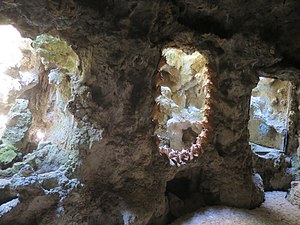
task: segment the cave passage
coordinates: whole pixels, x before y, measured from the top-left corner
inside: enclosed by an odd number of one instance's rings
[[[288,131],[288,117],[290,108],[291,96],[291,82],[278,79],[260,77],[257,87],[253,89],[251,98],[250,119],[248,126],[250,134],[250,141],[255,152],[266,152],[270,149],[274,149],[285,152],[286,148]]]
[[[203,121],[204,116],[205,98],[206,94],[205,89],[205,85],[207,78],[207,60],[200,52],[196,51],[190,53],[186,53],[182,50],[175,48],[165,48],[162,52],[162,61],[157,80],[157,86],[159,89],[159,95],[155,98],[158,109],[154,117],[158,123],[155,132],[159,140],[159,144],[160,152],[169,156],[171,165],[178,164],[184,164],[184,161],[189,161],[197,154],[192,152],[200,143],[198,136],[202,128],[201,121]],[[183,157],[175,157],[181,153]]]
[[[0,42],[0,123],[0,136],[1,140],[0,151],[0,166],[1,172],[9,170],[15,162],[21,161],[24,154],[35,145],[35,148],[44,134],[41,130],[36,129],[34,132],[38,132],[38,136],[35,134],[29,139],[29,129],[32,123],[32,113],[30,109],[30,105],[29,98],[25,97],[25,93],[36,86],[39,83],[38,72],[40,66],[38,58],[31,46],[32,40],[26,38],[22,38],[17,29],[10,25],[1,25],[0,28],[1,35]]]
[[[78,65],[78,57],[68,44],[64,41],[50,35],[43,34],[38,36],[33,40],[21,36],[17,29],[10,25],[1,25],[0,30],[1,35],[0,46],[0,162],[0,177],[10,177],[19,172],[25,165],[33,171],[41,174],[57,170],[67,162],[71,151],[69,146],[72,134],[75,127],[73,116],[67,111],[66,106],[71,97],[71,82],[76,79],[76,73]]]

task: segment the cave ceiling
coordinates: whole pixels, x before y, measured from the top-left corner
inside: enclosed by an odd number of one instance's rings
[[[158,45],[166,42],[177,32],[184,31],[193,31],[198,34],[209,33],[215,34],[222,38],[229,38],[238,33],[247,36],[258,35],[262,40],[274,45],[277,53],[283,58],[281,63],[297,67],[299,63],[300,43],[300,2],[295,0],[250,1],[236,0],[227,0],[223,1],[215,0],[199,0],[147,1],[139,1],[105,0],[101,1],[91,0],[43,0],[37,1],[3,0],[0,5],[0,23],[13,23],[26,36],[31,37],[43,32],[58,33],[71,41],[86,42],[93,36],[98,35],[104,31],[112,33],[119,32],[128,37],[149,38],[153,45]]]

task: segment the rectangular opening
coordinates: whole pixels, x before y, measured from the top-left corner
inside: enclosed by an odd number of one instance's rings
[[[259,153],[266,153],[272,150],[277,150],[281,152],[285,152],[287,146],[288,130],[288,118],[290,109],[291,95],[291,82],[277,79],[260,77],[257,87],[253,89],[250,104],[250,118],[248,126],[250,135],[250,143],[254,152]]]

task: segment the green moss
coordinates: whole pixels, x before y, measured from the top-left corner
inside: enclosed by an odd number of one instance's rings
[[[11,145],[2,145],[0,148],[0,164],[8,164],[10,163],[17,157],[16,148],[15,148]]]
[[[62,71],[64,71],[69,74],[75,74],[78,66],[79,61],[78,57],[71,47],[64,41],[50,35],[43,34],[38,36],[37,37],[33,42],[32,45],[40,56],[44,58],[44,59],[52,64],[54,64]]]

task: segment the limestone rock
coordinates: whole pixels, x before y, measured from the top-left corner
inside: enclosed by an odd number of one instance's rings
[[[11,166],[13,167],[10,167],[4,170],[0,170],[0,176],[3,177],[11,177],[15,174],[19,172],[26,164],[26,162],[16,162]]]
[[[47,67],[49,63],[51,68],[51,64],[56,64],[56,66],[71,75],[75,73],[78,65],[78,57],[71,47],[64,41],[50,35],[43,34],[41,35],[40,35],[34,40],[32,44],[34,48],[35,48],[37,52],[42,58],[43,64],[47,65]]]
[[[18,175],[14,175],[14,177],[9,181],[11,182],[10,187],[18,194],[18,198],[4,204],[0,206],[0,214],[2,213],[1,217],[0,224],[25,224],[24,221],[30,224],[37,218],[51,207],[55,205],[58,200],[58,193],[47,193],[40,185],[36,176],[22,177]]]
[[[16,148],[11,145],[2,144],[1,146],[0,144],[0,170],[5,169],[11,166],[18,158],[18,153]]]
[[[33,169],[29,164],[25,164],[25,165],[20,168],[20,169],[16,174],[22,177],[29,177],[34,175],[34,171]]]
[[[3,143],[12,145],[17,148],[21,149],[25,148],[26,144],[26,140],[31,123],[32,119],[32,115],[29,109],[29,101],[25,99],[17,99],[14,106],[12,107],[7,116],[8,120],[6,124],[6,128],[4,131],[2,138]]]
[[[292,181],[291,184],[291,188],[288,194],[287,198],[293,205],[297,205],[300,209],[300,181]]]
[[[253,165],[257,174],[258,172],[263,179],[264,187],[265,191],[278,190],[283,190],[287,191],[290,186],[290,183],[294,178],[293,170],[290,170],[291,165],[286,159],[285,161],[286,156],[275,149],[267,154],[263,155],[259,155],[255,154],[253,156]]]
[[[253,207],[255,202],[260,202],[261,204],[264,200],[264,189],[263,180],[259,174],[257,173],[253,175],[252,179],[254,184],[253,197],[252,202],[253,200]]]
[[[20,203],[19,199],[17,198],[15,199],[14,199],[1,205],[0,206],[0,217],[2,217],[9,212]],[[0,220],[0,224],[4,224],[1,222]]]
[[[11,189],[10,185],[10,181],[5,179],[0,179],[0,205],[5,203],[15,198],[17,198],[17,193],[13,190]]]
[[[65,74],[64,82],[57,89],[65,91],[69,98],[67,108],[72,116],[75,125],[83,121],[90,122],[81,129],[87,133],[94,127],[103,130],[100,138],[92,138],[93,144],[86,142],[84,138],[78,138],[80,142],[77,156],[80,166],[70,169],[70,174],[84,181],[84,187],[62,201],[64,211],[57,218],[55,208],[58,198],[50,198],[33,185],[21,195],[20,202],[12,211],[0,219],[0,224],[10,225],[21,224],[25,221],[30,224],[111,224],[131,223],[131,218],[135,218],[134,224],[144,225],[149,224],[156,210],[165,208],[166,183],[182,171],[187,171],[184,175],[195,189],[200,185],[205,195],[219,203],[239,207],[251,208],[260,205],[262,193],[252,175],[252,159],[250,154],[248,125],[251,91],[256,85],[260,74],[299,81],[299,40],[299,1],[205,1],[187,0],[165,1],[137,1],[133,0],[103,1],[88,0],[40,1],[33,0],[21,1],[2,0],[0,6],[0,23],[14,23],[23,34],[34,38],[45,33],[54,35],[73,49],[79,57],[79,64],[67,55],[65,62],[64,52],[60,51],[53,58],[58,58],[57,65],[70,72],[74,71],[64,64],[80,65],[78,73],[81,79]],[[207,58],[209,83],[200,86],[198,90],[206,85],[211,87],[206,94],[211,100],[205,110],[207,117],[204,135],[207,141],[203,145],[203,154],[180,168],[170,168],[167,161],[161,157],[154,139],[154,127],[151,113],[155,103],[157,83],[154,78],[159,69],[158,65],[162,56],[161,51],[164,46],[178,47],[190,53],[196,50]],[[72,145],[68,142],[71,138],[62,137],[62,145],[66,142],[66,147],[40,147],[36,154],[31,154],[26,159],[38,176],[43,173],[55,172],[67,157],[59,156],[60,150],[73,151]],[[174,84],[174,90],[189,88],[197,82],[184,77],[182,86],[175,82],[180,80],[167,74],[182,63],[175,58],[174,68],[167,67],[162,71],[167,79],[162,80],[167,84]],[[42,52],[46,67],[42,74],[45,91],[49,84],[47,77],[55,62],[51,61],[51,52]],[[59,181],[49,175],[40,183],[50,192],[61,185]],[[174,95],[173,101],[163,101],[166,107],[184,104],[185,91]],[[188,142],[193,141],[193,132],[186,132],[189,126],[185,124],[182,136]],[[274,161],[268,160],[268,167],[261,165],[263,178],[264,168],[274,167]],[[27,177],[20,175],[23,184],[36,174]],[[202,103],[193,94],[193,105]],[[197,170],[199,176],[193,176],[191,169]],[[133,217],[131,211],[134,207],[137,216]],[[89,92],[83,93],[79,90],[84,88]],[[281,103],[275,99],[272,104]],[[197,93],[195,89],[188,94]],[[191,71],[198,70],[196,65]],[[24,196],[29,193],[29,199]]]
[[[66,163],[68,159],[68,155],[66,151],[61,150],[58,146],[49,142],[45,143],[41,142],[37,149],[33,152],[28,154],[24,157],[24,161],[32,166],[34,170],[38,172],[39,173],[43,173],[57,170],[60,167]]]

